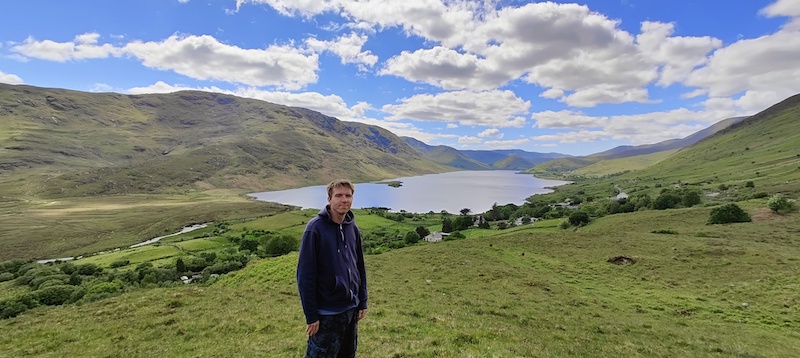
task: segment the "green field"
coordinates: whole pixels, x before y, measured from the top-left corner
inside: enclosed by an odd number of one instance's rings
[[[555,230],[530,226],[472,236],[466,239],[414,246],[366,257],[370,286],[370,311],[360,326],[359,357],[597,357],[620,356],[655,357],[794,357],[800,348],[800,234],[800,212],[781,217],[766,210],[763,199],[740,203],[755,219],[750,224],[706,225],[711,208],[707,207],[610,215],[577,230]],[[122,356],[136,357],[259,356],[268,357],[301,356],[304,345],[304,323],[294,280],[294,271],[297,254],[257,261],[209,285],[143,289],[88,304],[38,308],[11,319],[0,321],[0,357]],[[637,260],[633,265],[616,265],[605,261],[620,254]],[[672,230],[677,234],[656,234],[657,230]]]

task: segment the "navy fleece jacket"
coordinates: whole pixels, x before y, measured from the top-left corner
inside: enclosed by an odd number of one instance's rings
[[[320,314],[337,314],[353,308],[363,309],[367,308],[367,282],[360,234],[354,220],[354,214],[349,210],[340,225],[331,220],[328,206],[308,223],[302,237],[297,268],[297,281],[303,310],[308,324],[318,321]]]

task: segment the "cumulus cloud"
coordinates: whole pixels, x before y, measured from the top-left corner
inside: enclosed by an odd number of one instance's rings
[[[127,44],[123,50],[141,60],[145,66],[163,70],[170,70],[198,80],[216,80],[253,86],[273,86],[289,90],[295,90],[317,81],[318,55],[314,53],[309,54],[292,46],[284,45],[272,45],[265,49],[245,49],[221,43],[212,36],[189,36],[183,37],[174,35],[160,42],[148,41],[150,42],[135,41]]]
[[[481,138],[495,138],[500,139],[504,137],[503,133],[501,133],[499,129],[494,128],[490,128],[483,131],[479,133],[478,134],[477,136]]]
[[[587,128],[585,129],[600,127],[608,123],[608,118],[604,117],[594,117],[588,116],[580,112],[570,111],[565,110],[563,111],[545,111],[532,114],[532,118],[535,122],[535,126],[541,128]]]
[[[49,40],[45,40],[39,41],[30,36],[20,44],[14,45],[10,50],[20,55],[30,58],[34,58],[59,62],[63,62],[79,60],[106,58],[110,56],[118,56],[122,55],[122,50],[110,44],[98,44],[100,35],[96,33],[87,33],[76,36],[73,41],[65,42],[57,42]]]
[[[664,86],[683,81],[694,68],[705,63],[708,53],[717,48],[722,47],[722,41],[712,37],[671,37],[674,31],[674,24],[653,22],[642,22],[641,29],[642,33],[636,37],[641,50],[657,63],[663,65],[658,83]]]
[[[329,51],[339,56],[342,64],[354,63],[371,67],[378,61],[378,57],[371,53],[371,51],[362,51],[363,46],[367,40],[367,36],[352,33],[351,35],[342,36],[332,41],[322,41],[315,38],[310,38],[306,40],[308,47],[318,53],[325,51]],[[365,66],[360,69],[366,70]]]
[[[535,136],[534,135],[533,140],[540,141],[554,141],[566,144],[574,144],[580,142],[593,142],[607,138],[607,133],[600,131],[589,131],[584,130],[580,131],[575,131],[552,134]]]
[[[3,71],[0,71],[0,83],[15,84],[22,84],[24,83],[22,79],[18,76],[17,75],[4,73]]]
[[[420,121],[445,122],[453,122],[463,125],[476,125],[501,128],[510,127],[522,127],[526,120],[518,115],[528,111],[531,103],[518,97],[511,91],[496,91],[476,92],[465,91],[447,92],[436,94],[422,94],[400,100],[402,104],[384,105],[381,110],[391,115],[386,119],[391,120],[408,119]]]
[[[521,139],[507,140],[489,140],[484,142],[483,145],[490,148],[495,149],[512,149],[519,148],[524,145],[530,142],[530,139],[526,138],[519,138]]]
[[[469,136],[462,136],[458,138],[458,143],[461,144],[465,145],[474,144],[478,144],[482,143],[483,140],[477,137]]]
[[[764,91],[775,92],[777,97],[787,97],[798,90],[796,78],[800,78],[800,46],[800,32],[782,30],[773,34],[751,39],[744,39],[714,52],[707,65],[692,72],[685,83],[690,86],[697,87],[705,91],[712,97],[729,97],[748,91]]]

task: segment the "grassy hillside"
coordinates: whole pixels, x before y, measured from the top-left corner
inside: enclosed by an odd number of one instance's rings
[[[366,257],[370,286],[370,311],[360,326],[360,357],[597,357],[620,356],[672,357],[793,357],[800,348],[800,294],[797,290],[800,250],[796,229],[800,223],[800,213],[781,218],[764,211],[765,200],[740,203],[756,220],[751,223],[706,226],[710,208],[649,211],[604,217],[577,231],[547,232],[529,228],[461,240],[422,245]],[[37,308],[15,318],[0,321],[0,357],[125,356],[133,357],[260,356],[302,356],[305,341],[303,320],[294,279],[296,253],[254,263],[207,286],[144,289],[82,305]],[[637,260],[634,265],[615,265],[605,261],[621,254]],[[655,234],[659,230],[672,230],[674,234]]]
[[[316,112],[221,94],[190,91],[167,94],[130,96],[106,93],[91,93],[0,84],[0,190],[7,196],[41,196],[50,197],[142,193],[180,193],[217,188],[235,188],[249,191],[279,189],[322,183],[333,177],[347,177],[357,181],[372,180],[414,174],[441,172],[452,169],[425,159],[396,136],[381,128],[355,123],[343,122]]]
[[[721,184],[735,188],[743,188],[748,181],[752,181],[756,189],[771,193],[783,193],[793,195],[800,193],[800,128],[797,124],[797,119],[800,115],[800,95],[796,95],[762,112],[736,124],[690,147],[682,149],[668,158],[649,168],[622,176],[623,179],[651,182],[655,180],[668,183],[684,183],[698,185],[704,188],[715,188]]]
[[[599,177],[618,174],[647,168],[667,158],[678,150],[669,150],[660,152],[621,158],[603,160],[578,169],[567,174],[570,175],[588,177]]]
[[[503,159],[492,164],[493,168],[500,169],[511,170],[528,169],[534,166],[534,163],[524,158],[520,157],[516,155],[509,155]]]

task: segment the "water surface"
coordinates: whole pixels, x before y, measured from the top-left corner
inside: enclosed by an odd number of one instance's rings
[[[570,183],[565,181],[540,179],[527,174],[518,174],[514,171],[500,170],[496,171],[464,171],[399,178],[382,181],[401,181],[403,186],[397,188],[376,182],[370,183],[356,183],[353,208],[378,207],[387,207],[396,212],[403,210],[410,212],[421,213],[446,211],[452,213],[458,213],[461,209],[468,208],[474,213],[481,213],[490,210],[493,204],[503,205],[511,203],[521,205],[531,195],[552,192],[547,188]],[[304,208],[323,208],[327,203],[326,185],[320,185],[287,190],[255,193],[248,195],[258,200],[297,206]]]

